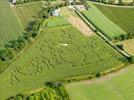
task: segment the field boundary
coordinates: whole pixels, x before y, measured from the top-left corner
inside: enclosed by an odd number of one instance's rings
[[[130,65],[122,69],[115,73],[111,73],[103,76],[98,79],[99,78],[94,78],[89,80],[75,81],[76,82],[65,83],[66,87],[68,83],[68,86],[74,85],[78,85],[80,82],[84,84],[82,85],[88,84],[92,84],[96,82],[102,82],[109,79],[113,77],[117,77],[116,76],[121,74],[127,71],[128,71],[128,67],[130,69],[134,66]]]
[[[91,23],[85,18],[86,17],[82,15],[81,12],[74,7],[75,12],[81,17],[84,21],[85,22],[87,23],[90,28],[91,26],[91,30],[92,28],[94,32],[95,30],[97,34],[106,42],[110,45],[117,51],[125,57],[129,59],[131,56],[129,54],[115,46],[105,35],[101,32]]]
[[[76,82],[87,81],[99,78],[100,77],[104,77],[108,75],[113,74],[116,72],[117,73],[129,65],[125,64],[121,64],[120,66],[112,68],[108,70],[102,72],[91,74],[84,75],[78,76],[67,78],[66,78],[63,80],[58,80],[58,81],[68,84],[66,83],[72,84],[70,83]],[[100,76],[97,76],[98,73]]]
[[[105,6],[113,7],[117,7],[118,9],[118,7],[123,8],[134,8],[134,6],[130,6],[126,5],[127,6],[121,5],[116,5],[110,4],[106,4],[99,2],[94,2],[92,3],[97,4]]]

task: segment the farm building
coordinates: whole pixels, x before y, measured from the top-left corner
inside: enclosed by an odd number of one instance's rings
[[[59,9],[54,9],[56,10],[52,11],[52,16],[58,17],[59,15],[60,17],[60,8],[57,8]]]
[[[16,2],[16,0],[12,0],[12,4],[15,4]]]

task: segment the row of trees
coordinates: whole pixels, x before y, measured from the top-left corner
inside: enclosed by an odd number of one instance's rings
[[[66,91],[63,85],[59,82],[58,83],[56,82],[47,82],[47,83],[45,87],[45,88],[38,92],[27,95],[17,94],[19,95],[13,96],[7,99],[8,100],[70,100],[69,96]]]
[[[123,0],[91,0],[91,1],[104,3],[109,4],[124,5],[128,5],[130,6],[134,5],[134,0],[131,2],[123,2]]]
[[[20,4],[32,2],[41,1],[47,1],[45,0],[16,0],[16,4]],[[55,0],[53,0],[53,1],[54,1]]]
[[[37,36],[40,23],[40,20],[34,20],[30,22],[26,30],[28,31],[24,33],[23,32],[22,36],[19,36],[17,40],[12,40],[8,42],[5,46],[5,49],[0,50],[0,62],[3,61],[5,62],[10,60],[19,52],[23,49],[26,45],[27,44],[33,39],[31,38],[35,38]]]
[[[121,41],[134,38],[134,33],[130,32],[132,33],[124,34],[122,34],[118,36],[114,37],[114,40],[121,40]]]

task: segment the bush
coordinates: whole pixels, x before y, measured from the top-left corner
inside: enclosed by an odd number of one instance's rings
[[[99,73],[95,73],[97,74],[95,75],[97,78],[101,77],[101,73],[97,72]]]
[[[130,62],[133,63],[134,63],[134,56],[131,56],[130,58]]]
[[[119,49],[124,50],[123,44],[119,44],[117,45],[116,45]]]

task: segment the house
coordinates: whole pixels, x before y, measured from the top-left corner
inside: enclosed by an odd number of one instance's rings
[[[12,0],[12,4],[16,4],[16,1],[18,0]]]
[[[60,16],[60,8],[56,9],[55,8],[53,12],[52,10],[52,16],[56,16],[56,17]]]
[[[75,0],[69,0],[69,2],[71,5],[74,1]]]

